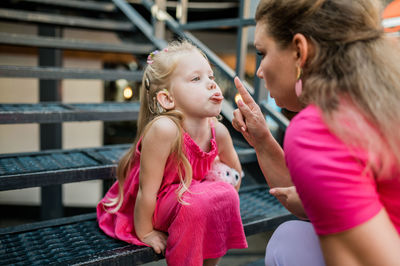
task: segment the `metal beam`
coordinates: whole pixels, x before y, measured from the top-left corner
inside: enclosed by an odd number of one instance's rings
[[[245,62],[247,57],[248,35],[248,29],[243,27],[244,26],[239,25],[237,29],[237,41],[236,52],[237,50],[236,57],[236,72],[239,78],[243,80],[244,80],[245,70]],[[240,0],[239,15],[238,13],[239,19],[247,18],[249,16],[250,8],[250,1],[248,0]]]
[[[134,27],[131,23],[127,22],[122,22],[104,19],[96,19],[82,18],[73,16],[59,15],[53,15],[48,13],[42,12],[19,11],[11,9],[1,8],[0,11],[0,18],[9,20],[47,24],[63,26],[68,27],[77,27],[97,29],[105,30],[120,31],[128,31],[133,29]]]
[[[106,121],[133,121],[137,120],[140,106],[140,102],[128,102],[124,103],[108,102],[93,104],[69,104],[53,102],[45,102],[47,103],[29,104],[0,104],[0,124],[43,123],[58,123],[74,121],[93,121],[97,120]]]
[[[41,218],[44,220],[54,218],[63,217],[62,189],[61,185],[57,185],[53,186],[41,186]],[[40,125],[40,150],[58,149],[62,149],[62,123],[44,123]],[[47,79],[39,79],[39,99],[41,102],[56,101],[61,101],[62,97],[62,91],[61,80]],[[46,48],[39,48],[38,56],[39,66],[42,67],[62,67],[62,52],[60,49]],[[62,37],[62,32],[60,27],[54,27],[50,25],[40,25],[38,29],[38,34],[41,36],[54,37]]]
[[[15,66],[0,66],[0,77],[14,77],[29,78],[50,79],[54,80],[63,79],[94,79],[109,80],[126,79],[130,81],[141,81],[143,73],[143,71],[134,71],[112,70],[104,70],[82,69],[63,68],[57,67],[37,67]]]
[[[266,100],[262,101],[259,103],[261,110],[269,115],[273,119],[276,121],[280,128],[284,130],[285,131],[288,126],[290,121],[281,113],[272,108],[267,102]]]
[[[255,22],[254,18],[248,19],[232,18],[230,19],[225,19],[211,20],[195,22],[190,22],[185,24],[181,24],[180,27],[183,30],[196,30],[205,29],[216,28],[227,27],[254,26]]]
[[[96,51],[111,52],[122,53],[143,54],[147,54],[154,50],[154,46],[146,44],[127,44],[123,43],[119,44],[103,43],[82,40],[72,39],[67,39],[51,37],[43,37],[10,33],[6,33],[0,32],[0,44],[11,45],[27,46],[32,47],[42,47],[64,49],[77,50]]]
[[[125,1],[123,0],[112,0],[117,7],[124,13],[133,24],[137,26],[142,33],[154,44],[156,45],[158,49],[161,49],[167,46],[167,43],[163,40],[159,39],[154,36],[154,32],[152,26],[130,5]]]
[[[115,6],[111,3],[96,1],[89,1],[69,0],[18,0],[21,2],[29,2],[43,5],[44,4],[56,6],[73,8],[104,12],[113,12],[116,10]]]

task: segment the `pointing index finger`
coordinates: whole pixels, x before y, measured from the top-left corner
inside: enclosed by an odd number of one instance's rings
[[[243,100],[244,103],[248,105],[254,103],[255,103],[254,100],[245,87],[240,80],[239,77],[235,77],[234,80],[235,85],[240,95]]]

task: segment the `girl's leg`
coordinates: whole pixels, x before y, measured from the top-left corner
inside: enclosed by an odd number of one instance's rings
[[[216,259],[212,258],[214,259],[205,259],[203,262],[203,266],[216,266],[220,260],[222,258],[214,258]]]
[[[280,225],[273,234],[267,245],[265,259],[265,266],[289,266],[293,265],[300,266],[321,266],[325,265],[322,252],[320,246],[318,236],[317,236],[311,223],[302,221],[289,221]]]

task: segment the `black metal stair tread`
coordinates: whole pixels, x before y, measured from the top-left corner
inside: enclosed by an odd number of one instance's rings
[[[24,11],[6,8],[0,8],[0,19],[26,22],[31,23],[40,23],[45,24],[58,25],[68,27],[76,27],[83,28],[104,30],[113,31],[130,31],[134,29],[134,25],[130,22],[120,21],[105,19],[97,19],[64,15],[57,14],[55,15],[43,12]]]
[[[124,262],[137,265],[162,258],[154,253],[151,248],[131,245],[108,237],[99,229],[96,220],[96,213],[52,220],[9,228],[0,229],[0,243],[4,252],[0,253],[0,264],[29,265],[65,264],[84,265],[100,263],[104,265],[112,261],[115,265]],[[268,192],[266,186],[256,186],[239,191],[241,214],[246,236],[275,229],[277,225],[284,221],[296,219],[272,196]]]
[[[28,78],[51,79],[92,79],[109,80],[126,79],[132,81],[141,81],[143,75],[143,71],[108,70],[82,69],[70,68],[48,67],[40,67],[18,66],[4,65],[0,67],[0,77],[17,77]]]
[[[110,179],[115,177],[115,168],[119,159],[127,150],[132,144],[121,144],[119,145],[110,145],[101,147],[81,149],[57,150],[50,150],[38,152],[10,154],[0,154],[0,191],[25,188],[51,185],[100,179]],[[245,163],[255,159],[255,154],[253,149],[253,154],[249,154],[249,149],[238,148],[237,151],[241,162]]]
[[[114,177],[113,171],[119,159],[130,146],[129,143],[124,145],[113,145],[94,148],[79,149],[59,150],[51,150],[38,152],[14,154],[0,154],[0,191],[7,190],[50,185],[98,179],[109,179]]]
[[[78,104],[80,103],[71,104],[51,102],[45,102],[47,103],[29,104],[0,104],[0,124],[31,123],[58,123],[70,121],[91,121],[95,120],[110,121],[116,121],[137,120],[140,106],[140,102],[125,102],[127,103],[110,102],[86,104]]]
[[[0,44],[36,47],[56,48],[63,49],[95,51],[139,54],[144,55],[148,54],[156,48],[152,45],[148,44],[131,44],[123,43],[119,44],[103,43],[83,40],[73,39],[58,38],[48,37],[41,37],[32,35],[28,35],[11,33],[4,33],[0,32]]]
[[[29,2],[44,5],[48,5],[61,7],[65,7],[88,10],[106,12],[114,12],[116,9],[115,5],[111,3],[104,2],[98,1],[93,1],[85,0],[87,1],[71,0],[19,0],[19,2]]]

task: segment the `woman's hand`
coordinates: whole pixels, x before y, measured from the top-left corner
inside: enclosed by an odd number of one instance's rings
[[[251,96],[243,85],[238,77],[235,77],[234,81],[240,95],[242,99],[239,99],[237,103],[238,107],[233,113],[234,117],[232,123],[233,127],[243,135],[249,144],[255,148],[255,144],[265,142],[267,137],[272,136],[268,128],[265,117],[260,108]]]
[[[303,205],[296,190],[295,186],[292,186],[288,187],[275,187],[269,190],[270,194],[274,196],[292,213],[296,216],[301,219],[307,219],[307,215],[305,213]]]
[[[158,254],[163,253],[161,254],[165,254],[166,245],[167,241],[167,235],[160,231],[154,230],[145,235],[141,241],[148,245],[152,247],[154,251]]]
[[[242,98],[237,103],[239,109],[236,109],[233,114],[234,116],[232,123],[233,127],[242,134],[250,145],[255,149],[259,165],[267,182],[270,187],[288,187],[293,185],[290,176],[289,171],[286,165],[284,155],[282,148],[272,135],[266,122],[266,119],[260,108],[237,77],[235,77],[234,82]]]

